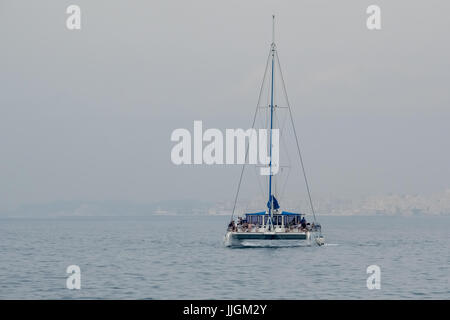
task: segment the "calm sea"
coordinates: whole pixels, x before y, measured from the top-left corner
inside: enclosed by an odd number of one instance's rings
[[[327,245],[323,247],[292,244],[280,246],[274,244],[229,248],[223,246],[223,235],[229,216],[151,216],[145,217],[94,217],[34,219],[12,219],[0,218],[0,299],[306,299],[450,299],[449,278],[450,246],[449,241],[450,217],[320,217]],[[77,264],[81,269],[81,290],[66,290],[66,267]],[[381,269],[381,290],[368,290],[366,284],[368,265],[378,265]]]

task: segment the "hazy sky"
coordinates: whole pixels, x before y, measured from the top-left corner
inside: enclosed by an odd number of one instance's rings
[[[170,199],[202,198],[216,200],[229,200],[233,198],[239,173],[238,166],[174,166],[170,159],[171,148],[170,133],[177,128],[192,128],[194,120],[202,120],[206,128],[246,128],[250,127],[271,39],[271,14],[277,14],[276,40],[292,107],[303,147],[305,161],[313,193],[355,197],[363,194],[406,193],[428,193],[450,188],[450,82],[449,1],[230,1],[79,1],[34,1],[0,0],[0,210],[23,204],[70,200],[120,200],[146,202]],[[369,31],[366,27],[366,6],[376,3],[382,8],[382,31]],[[82,9],[82,30],[70,32],[66,27],[66,6],[77,3]]]

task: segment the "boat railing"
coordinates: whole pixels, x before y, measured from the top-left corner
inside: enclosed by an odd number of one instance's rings
[[[304,228],[300,225],[288,226],[282,226],[276,225],[274,231],[277,233],[304,233],[309,231],[311,232],[315,232],[320,230],[320,225],[313,228],[309,227],[310,228]],[[238,226],[235,231],[239,233],[262,233],[267,232],[270,230],[266,226],[250,225],[246,227],[240,226]]]

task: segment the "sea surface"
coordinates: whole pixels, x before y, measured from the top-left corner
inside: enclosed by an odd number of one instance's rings
[[[0,299],[449,299],[450,216],[425,216],[403,217],[372,216],[344,217],[326,216],[320,218],[327,244],[322,247],[290,243],[279,245],[271,243],[231,248],[223,246],[223,236],[229,216],[147,216],[143,217],[72,217],[39,219],[19,218],[0,218]],[[77,264],[81,270],[81,290],[66,289],[66,267]],[[372,264],[381,268],[381,289],[367,289],[367,268]]]

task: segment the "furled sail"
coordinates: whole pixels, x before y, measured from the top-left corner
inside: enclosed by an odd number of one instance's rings
[[[278,201],[273,194],[272,196],[271,194],[271,197],[267,204],[267,206],[270,210],[271,208],[275,209],[275,210],[280,208]],[[273,207],[272,205],[271,201],[272,203],[273,201]]]

